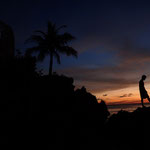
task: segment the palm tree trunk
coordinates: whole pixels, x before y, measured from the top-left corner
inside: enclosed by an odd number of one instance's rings
[[[52,72],[53,62],[53,53],[50,53],[50,58],[49,71],[49,76],[52,76]]]

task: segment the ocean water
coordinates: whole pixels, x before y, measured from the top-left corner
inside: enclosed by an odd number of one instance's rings
[[[110,115],[115,114],[119,111],[122,110],[129,111],[127,112],[132,112],[138,108],[138,107],[142,107],[141,104],[118,104],[116,105],[109,105],[107,106],[110,113]],[[147,103],[143,105],[147,106],[145,107],[150,107],[150,103]]]

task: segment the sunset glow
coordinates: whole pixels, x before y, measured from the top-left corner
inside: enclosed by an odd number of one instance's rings
[[[118,90],[111,91],[99,93],[93,93],[98,99],[102,99],[108,104],[126,104],[141,103],[141,100],[139,90],[138,83],[137,86],[132,87]],[[150,88],[150,83],[146,83],[148,84],[144,86],[149,90]],[[149,103],[148,102],[147,98],[146,100],[144,100],[145,103]],[[150,94],[150,92],[147,93]]]
[[[140,102],[138,83],[143,74],[147,74],[147,79],[145,82],[148,92],[150,88],[150,48],[150,23],[149,18],[150,10],[145,3],[140,3],[136,2],[136,8],[134,3],[130,2],[120,3],[100,1],[91,2],[89,1],[85,2],[61,1],[56,1],[52,3],[47,1],[49,4],[38,2],[36,6],[32,1],[29,7],[28,2],[24,1],[15,4],[11,1],[8,7],[4,2],[10,12],[16,12],[10,14],[7,10],[1,9],[5,15],[0,14],[0,18],[8,23],[13,29],[15,33],[16,49],[21,49],[23,54],[27,47],[24,42],[35,29],[45,30],[45,23],[50,20],[58,25],[67,25],[67,31],[75,36],[77,38],[71,44],[78,52],[78,59],[61,55],[61,65],[57,64],[56,60],[54,60],[54,72],[74,78],[74,85],[78,88],[85,86],[87,90],[93,94],[99,99],[104,99],[108,103],[129,103]],[[43,62],[37,64],[37,70],[43,69],[44,74],[48,74],[49,56]],[[19,9],[19,5],[24,6],[23,9]],[[18,22],[18,17],[21,20]],[[62,32],[66,31],[64,28]],[[57,7],[57,9],[53,9]]]

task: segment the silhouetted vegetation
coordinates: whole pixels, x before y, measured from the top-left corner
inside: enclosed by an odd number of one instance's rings
[[[51,58],[55,55],[59,62],[59,56],[57,52],[61,52],[77,56],[76,51],[66,45],[68,41],[72,40],[73,38],[70,34],[66,33],[62,35],[58,35],[57,33],[60,28],[57,29],[55,25],[49,22],[48,25],[48,34],[38,30],[37,32],[43,35],[41,36],[35,35],[30,38],[36,41],[40,46],[32,48],[24,55],[18,54],[14,57],[9,58],[5,63],[0,63],[0,89],[1,93],[0,100],[0,108],[1,132],[4,142],[8,141],[8,143],[19,147],[19,145],[27,149],[29,147],[34,149],[39,148],[44,149],[56,147],[54,149],[88,149],[86,148],[95,149],[100,149],[104,146],[104,149],[135,149],[139,148],[143,149],[143,147],[148,145],[148,138],[145,139],[145,135],[149,133],[148,131],[150,124],[149,118],[150,114],[150,108],[139,108],[131,113],[125,111],[121,111],[113,115],[108,118],[110,114],[104,101],[98,103],[96,97],[87,91],[85,87],[75,90],[74,79],[66,76],[55,73],[52,74],[52,61],[50,65],[50,75],[42,75],[41,73],[37,72],[36,65],[37,58],[27,54],[35,50],[40,51],[38,58],[42,60],[45,55],[49,54]],[[55,44],[52,50],[50,45],[46,43],[50,41]],[[45,45],[47,49],[43,49]],[[53,32],[53,37],[50,36]]]
[[[5,61],[9,59],[14,56],[15,50],[15,40],[13,31],[11,27],[5,23],[1,21],[0,22],[0,58],[1,64],[4,60]]]
[[[62,53],[67,55],[68,56],[72,55],[76,57],[77,57],[77,51],[73,48],[67,44],[76,38],[71,35],[71,34],[66,32],[62,34],[59,34],[60,29],[67,27],[64,25],[57,28],[56,25],[51,22],[48,22],[47,31],[48,32],[44,32],[39,30],[35,31],[37,34],[31,36],[27,41],[28,42],[34,42],[38,45],[31,48],[27,49],[26,54],[28,55],[33,53],[34,52],[39,52],[38,55],[37,59],[42,62],[46,55],[48,55],[50,56],[49,71],[49,75],[52,75],[53,59],[53,57],[55,57],[59,65],[60,63],[60,58],[59,53]]]
[[[75,86],[73,85],[74,79],[61,75],[54,74],[50,77],[49,75],[42,75],[36,72],[36,58],[27,55],[23,56],[18,53],[15,58],[10,59],[4,66],[3,63],[0,67],[1,71],[0,78],[1,88],[1,99],[0,104],[1,110],[0,121],[6,121],[14,120],[18,122],[26,122],[24,125],[19,123],[19,127],[16,123],[13,125],[3,125],[3,135],[8,136],[12,141],[9,140],[9,142],[15,143],[16,139],[20,144],[24,144],[26,138],[32,138],[32,142],[27,141],[27,145],[31,144],[34,145],[38,140],[41,146],[44,140],[49,144],[55,143],[60,140],[59,137],[63,136],[64,144],[67,146],[68,141],[75,136],[78,136],[78,139],[82,139],[80,135],[81,130],[88,130],[89,134],[92,134],[94,129],[101,127],[103,127],[106,120],[109,115],[106,104],[102,101],[99,105],[97,102],[96,97],[86,91],[84,87],[80,89],[75,90]],[[33,120],[34,126],[30,125],[25,125],[28,120]],[[51,136],[53,140],[51,142],[50,138]],[[21,129],[22,133],[19,133]],[[45,137],[42,140],[41,137]],[[9,128],[8,132],[6,130]],[[40,122],[36,124],[36,122]],[[69,136],[66,138],[64,137]]]

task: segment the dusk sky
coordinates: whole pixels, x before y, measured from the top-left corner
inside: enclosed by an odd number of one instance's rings
[[[138,83],[143,74],[147,74],[147,79],[145,82],[146,89],[150,95],[150,86],[150,2],[142,0],[141,1],[123,0],[118,1],[112,0],[113,1],[107,0],[103,1],[99,0],[69,0],[12,0],[14,1],[6,0],[1,0],[0,5],[0,20],[10,25],[14,29],[16,49],[20,49],[24,52],[29,45],[24,44],[25,40],[31,36],[35,30],[46,30],[48,20],[59,26],[63,25],[67,25],[66,29],[61,31],[67,31],[76,37],[76,40],[69,44],[78,51],[78,59],[61,55],[61,65],[58,65],[55,61],[54,69],[57,73],[66,75],[74,78],[76,87],[80,87],[85,86],[89,92],[90,92],[100,99],[104,99],[108,103],[125,103],[140,102]],[[47,57],[44,62],[38,64],[38,69],[44,69],[44,73],[48,72],[49,61]]]

